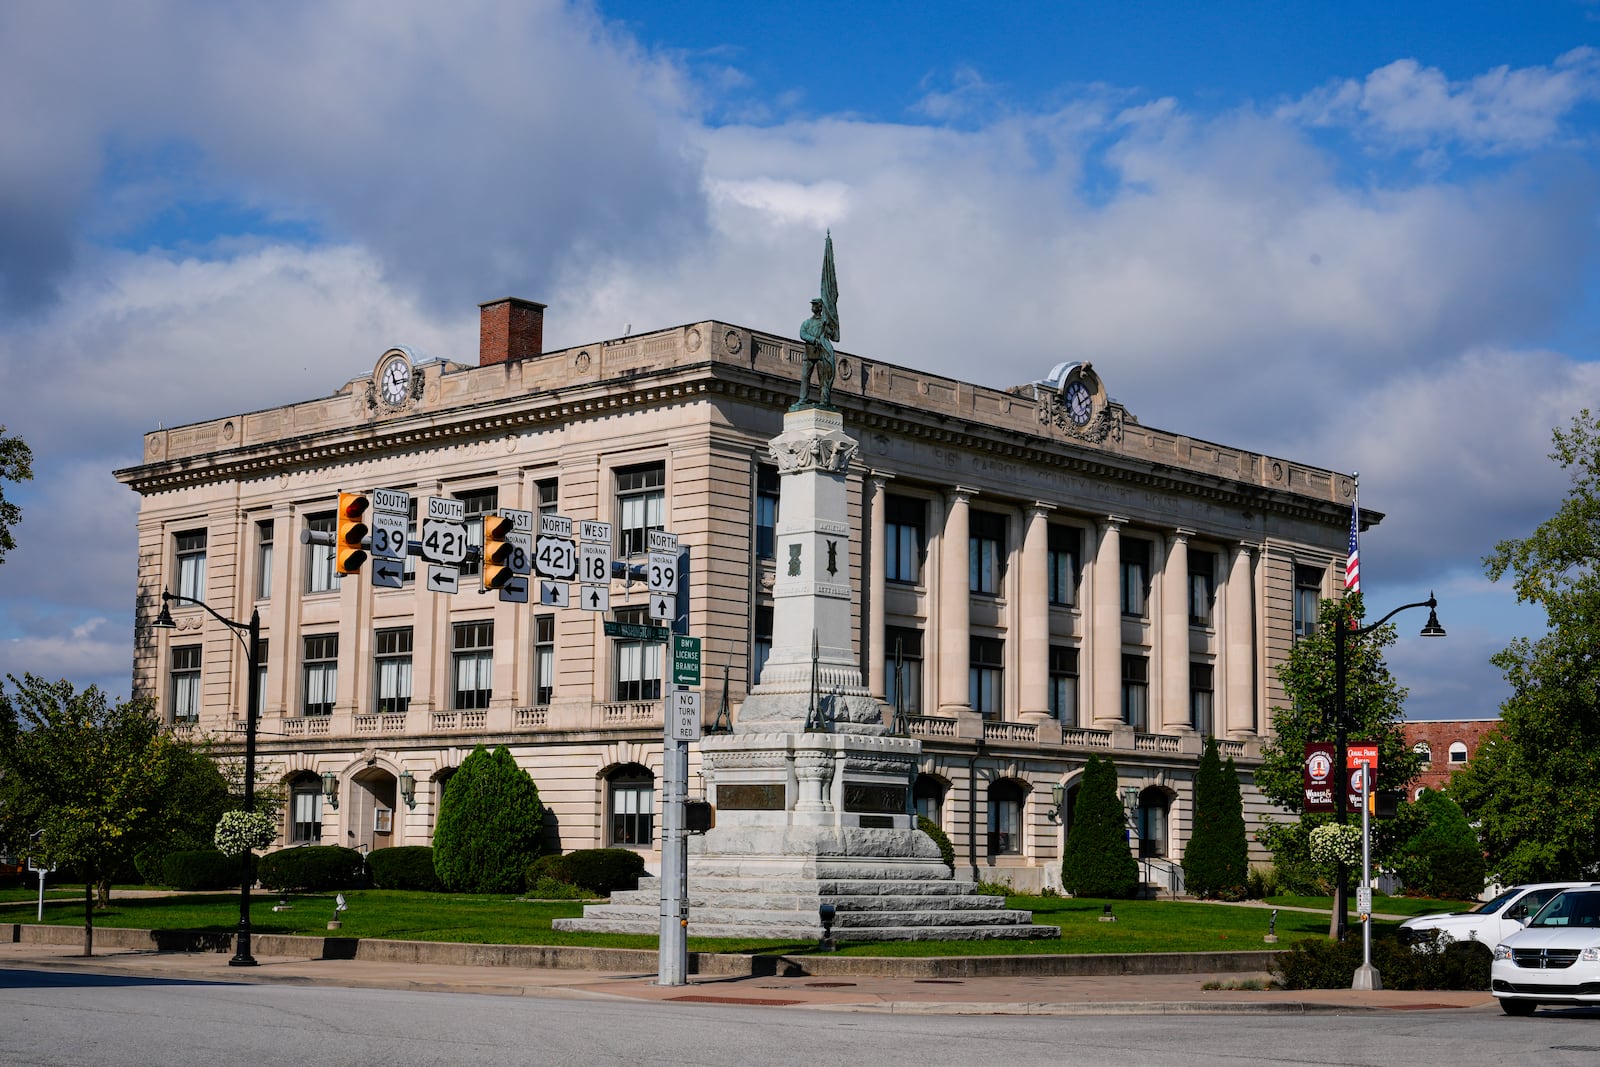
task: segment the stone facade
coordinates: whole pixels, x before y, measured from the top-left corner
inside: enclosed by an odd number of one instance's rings
[[[652,527],[673,531],[689,550],[688,631],[704,638],[706,722],[725,699],[736,715],[774,642],[771,608],[782,581],[772,441],[798,388],[801,342],[713,320],[543,353],[543,305],[514,300],[486,303],[478,364],[421,360],[397,347],[329,397],[147,433],[142,464],[117,473],[140,497],[134,692],[155,698],[161,715],[237,742],[248,684],[261,688],[260,760],[288,785],[283,844],[310,839],[372,848],[429,842],[441,784],[476,744],[507,745],[536,781],[551,813],[552,847],[643,847],[653,868],[652,787],[661,765],[660,665],[647,650],[603,636],[598,613],[500,602],[465,574],[456,596],[429,592],[420,576],[396,590],[374,589],[368,573],[333,581],[325,549],[302,543],[301,532],[331,522],[339,490],[393,489],[466,499],[469,515],[509,506],[611,522],[619,555]],[[1144,426],[1110,395],[1089,364],[1061,364],[1037,382],[1001,391],[841,352],[833,398],[858,449],[846,462],[847,547],[835,561],[851,638],[867,693],[901,709],[922,750],[917,804],[946,828],[964,873],[1034,888],[1059,882],[1059,856],[1082,764],[1090,752],[1115,759],[1149,880],[1167,885],[1188,835],[1194,768],[1207,730],[1239,764],[1250,822],[1270,810],[1250,783],[1272,707],[1285,701],[1275,673],[1317,597],[1339,593],[1352,483],[1336,473]],[[265,668],[252,680],[237,637],[197,608],[172,604],[178,630],[152,628],[163,589],[196,595],[228,619],[261,613]],[[619,580],[610,584],[611,613],[645,610],[646,590]],[[323,774],[331,772],[337,806],[318,799]],[[417,781],[411,805],[397,793],[402,771]],[[1055,784],[1066,786],[1065,813],[1050,802]]]

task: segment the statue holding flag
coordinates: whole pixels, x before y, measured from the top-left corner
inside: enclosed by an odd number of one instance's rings
[[[820,297],[811,301],[812,316],[800,326],[800,335],[805,344],[805,358],[799,398],[791,410],[814,406],[832,410],[831,392],[835,374],[836,358],[832,342],[840,340],[840,326],[837,306],[838,289],[830,231],[826,238]],[[809,398],[813,371],[817,374],[819,385],[818,399],[814,402]]]

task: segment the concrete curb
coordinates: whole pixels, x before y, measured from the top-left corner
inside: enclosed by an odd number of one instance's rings
[[[1347,1005],[1298,1001],[1273,1001],[1256,1003],[1183,1001],[1157,1002],[1124,1001],[1055,1003],[1049,1002],[919,1002],[898,1001],[879,1004],[825,1005],[804,1005],[808,1008],[919,1015],[1040,1015],[1063,1016],[1106,1015],[1201,1015],[1365,1013],[1386,1010],[1368,1005]]]
[[[781,957],[794,973],[823,977],[858,976],[922,978],[1038,977],[1099,977],[1137,975],[1173,975],[1231,973],[1254,973],[1270,971],[1280,953],[1268,951],[1125,954],[1023,954],[996,956],[947,957],[868,957],[816,955]]]

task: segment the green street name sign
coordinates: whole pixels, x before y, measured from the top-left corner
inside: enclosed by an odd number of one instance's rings
[[[668,627],[643,624],[622,623],[608,620],[603,623],[604,636],[656,641],[664,641],[671,635]]]
[[[682,635],[673,635],[672,641],[673,653],[672,659],[673,685],[701,685],[701,638]]]

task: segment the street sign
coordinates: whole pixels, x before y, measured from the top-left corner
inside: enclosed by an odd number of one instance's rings
[[[1357,889],[1357,910],[1361,921],[1365,922],[1372,913],[1372,888],[1367,885],[1359,885]]]
[[[426,501],[427,507],[425,518],[461,523],[465,522],[465,504],[462,500],[451,497],[427,497]]]
[[[672,680],[674,685],[701,685],[701,638],[676,634],[672,638]]]
[[[608,584],[611,577],[611,547],[609,541],[602,543],[580,541],[578,545],[578,580],[591,584]]]
[[[465,525],[460,521],[430,518],[424,521],[422,530],[421,553],[424,559],[437,564],[458,564],[464,560],[467,546]]]
[[[572,518],[552,513],[539,513],[537,534],[542,537],[547,536],[566,538],[572,538]]]
[[[543,577],[570,581],[576,576],[577,564],[577,555],[572,541],[564,537],[540,534],[535,543],[534,562],[534,572]]]
[[[529,585],[528,578],[523,575],[517,575],[508,580],[499,590],[499,599],[503,602],[526,604],[529,600]]]
[[[458,591],[459,570],[453,566],[430,564],[427,576],[427,587],[429,591],[454,594]]]
[[[648,554],[647,573],[648,584],[651,594],[672,594],[677,591],[678,579],[677,570],[678,558],[676,553],[658,552],[653,551]]]
[[[408,521],[405,515],[384,511],[374,511],[371,517],[371,551],[374,559],[402,560],[407,555]]]
[[[603,626],[604,636],[641,640],[664,641],[670,636],[669,628],[642,624],[617,622],[612,620],[605,620]]]
[[[648,530],[647,535],[646,548],[650,553],[659,552],[676,553],[678,546],[677,535],[661,530]]]
[[[515,574],[524,576],[531,573],[533,557],[533,538],[531,533],[514,531],[504,535],[504,540],[514,548],[509,561],[510,570]]]
[[[612,528],[610,523],[590,520],[580,520],[578,527],[578,537],[580,541],[593,542],[603,542],[609,545],[612,538]]]
[[[580,590],[580,608],[591,611],[609,611],[609,586],[593,585],[581,585]]]
[[[410,496],[408,492],[380,488],[373,490],[370,496],[372,503],[373,510],[398,515],[405,517],[409,515],[410,505]]]
[[[670,693],[668,705],[667,737],[674,741],[698,741],[702,735],[701,704],[701,693],[679,690]]]
[[[570,603],[570,586],[563,582],[546,581],[540,580],[539,585],[539,603],[544,606],[568,607]]]
[[[674,602],[669,596],[653,594],[650,599],[649,608],[649,614],[651,618],[660,621],[670,623],[674,620]]]
[[[528,510],[503,508],[498,511],[501,515],[511,519],[513,524],[513,532],[532,535],[535,529],[535,513]]]
[[[404,565],[399,559],[374,558],[372,562],[371,577],[371,582],[374,587],[400,589],[403,585]]]

